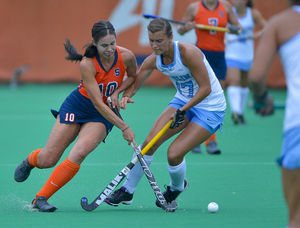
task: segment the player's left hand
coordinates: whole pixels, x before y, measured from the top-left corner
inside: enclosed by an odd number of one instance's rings
[[[127,107],[127,103],[134,103],[134,99],[133,101],[129,96],[123,96],[119,102],[119,106],[120,108],[125,110]]]
[[[262,96],[254,96],[254,104],[253,106],[257,114],[264,116],[272,115],[274,112],[274,101],[271,95],[270,95],[266,90]]]
[[[182,111],[179,109],[172,115],[174,115],[173,120],[173,121],[170,127],[171,129],[175,129],[175,128],[180,126],[185,121],[185,117],[186,111]]]

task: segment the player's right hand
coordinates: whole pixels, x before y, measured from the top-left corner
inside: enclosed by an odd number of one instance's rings
[[[266,116],[271,115],[274,113],[274,101],[271,95],[266,91],[265,91],[263,95],[258,97],[259,96],[254,96],[254,103],[253,108],[255,109],[256,113],[262,116]]]
[[[229,33],[234,34],[240,34],[242,31],[240,27],[236,25],[229,25],[228,27]]]
[[[124,128],[126,129],[122,131],[123,137],[128,143],[128,145],[131,145],[132,142],[134,146],[134,148],[138,148],[137,147],[135,140],[135,134],[129,126],[127,127],[129,128]]]
[[[180,126],[185,120],[185,116],[186,112],[185,111],[181,111],[179,108],[171,117],[172,120],[173,118],[173,121],[170,127],[171,129],[175,129],[175,128]]]

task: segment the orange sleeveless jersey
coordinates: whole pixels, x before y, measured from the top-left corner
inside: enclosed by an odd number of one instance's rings
[[[221,1],[218,1],[217,7],[213,10],[211,11],[204,6],[202,1],[200,1],[198,11],[195,17],[194,18],[195,23],[198,24],[202,24],[212,26],[225,27],[227,26],[228,18],[227,13]],[[199,48],[210,51],[223,51],[225,50],[224,39],[225,33],[223,32],[219,32],[207,30],[203,30],[199,29],[196,28],[195,30],[197,37],[197,42],[196,44]]]
[[[94,56],[93,58],[96,70],[96,74],[95,77],[100,89],[104,103],[106,103],[107,97],[109,97],[121,84],[125,75],[126,71],[122,57],[120,51],[118,47],[116,47],[115,56],[115,60],[111,68],[107,73],[102,66],[102,64],[98,55]],[[83,82],[81,79],[81,83],[78,87],[78,91],[84,96],[89,99],[90,99],[87,92]]]

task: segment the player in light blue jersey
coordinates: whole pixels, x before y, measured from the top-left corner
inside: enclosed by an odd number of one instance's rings
[[[248,86],[248,75],[252,64],[254,53],[254,40],[260,37],[266,24],[266,21],[258,10],[254,8],[254,4],[252,0],[232,0],[233,7],[233,11],[236,15],[240,24],[243,28],[242,33],[238,35],[226,33],[226,44],[225,55],[227,70],[226,78],[228,83],[227,92],[227,96],[234,124],[239,124],[243,125],[247,123],[244,118],[244,112],[248,98],[249,89]],[[262,30],[253,32],[257,24]]]
[[[146,139],[139,149],[143,149],[149,142],[166,124],[170,119],[174,119],[172,125],[147,153],[144,157],[149,166],[152,160],[154,152],[158,149],[160,145],[173,136],[179,134],[175,140],[170,145],[167,152],[168,162],[168,169],[171,179],[170,185],[164,193],[163,193],[168,203],[176,199],[182,191],[188,187],[188,182],[185,177],[186,171],[186,166],[185,155],[195,147],[203,142],[219,129],[221,130],[226,108],[226,103],[223,91],[219,82],[201,50],[192,44],[184,42],[173,41],[172,28],[168,21],[160,18],[152,20],[148,26],[148,32],[150,45],[154,52],[146,58],[137,74],[136,82],[124,92],[123,97],[120,101],[120,107],[125,109],[128,103],[133,103],[132,96],[135,95],[144,82],[151,74],[155,70],[159,70],[164,74],[170,78],[177,90],[176,94],[167,107],[155,122]],[[122,187],[107,198],[106,201],[109,205],[117,206],[121,203],[126,204],[132,204],[133,194],[138,183],[143,175],[143,171],[138,163],[129,174],[125,182]],[[157,200],[156,205],[160,206]]]
[[[253,65],[249,75],[250,81],[250,87],[254,95],[254,107],[257,113],[264,115],[268,115],[273,113],[273,104],[272,99],[268,94],[265,88],[266,76],[268,70],[278,50],[284,71],[287,85],[287,95],[283,128],[283,142],[281,152],[281,156],[278,162],[281,166],[282,174],[282,181],[284,194],[289,210],[289,227],[300,227],[300,117],[299,113],[300,107],[300,34],[300,0],[290,0],[291,7],[273,16],[269,21],[261,38],[254,58]]]

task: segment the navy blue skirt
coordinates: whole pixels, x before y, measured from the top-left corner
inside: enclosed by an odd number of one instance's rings
[[[107,131],[107,135],[112,129],[114,125],[104,118],[96,109],[90,99],[87,98],[80,94],[78,90],[76,88],[65,100],[58,111],[51,109],[51,111],[55,118],[57,118],[58,113],[60,118],[60,123],[67,123],[65,124],[77,123],[82,124],[88,122],[99,122],[103,123],[106,127]]]
[[[227,68],[225,57],[225,52],[208,51],[206,50],[201,49],[214,72],[217,78],[225,81]]]

